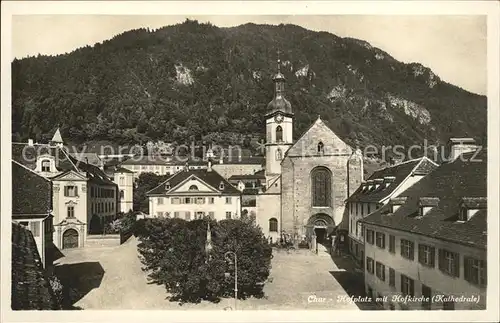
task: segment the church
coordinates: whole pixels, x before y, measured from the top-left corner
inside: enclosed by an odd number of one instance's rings
[[[355,151],[343,141],[319,117],[295,142],[293,139],[294,115],[291,103],[285,98],[285,77],[280,71],[280,62],[278,59],[278,72],[273,78],[275,89],[274,97],[268,105],[266,113],[265,176],[265,189],[256,194],[256,221],[268,238],[275,242],[286,236],[296,242],[316,237],[318,243],[322,242],[337,229],[348,229],[348,224],[345,200],[359,187],[363,180],[363,162],[360,149]]]

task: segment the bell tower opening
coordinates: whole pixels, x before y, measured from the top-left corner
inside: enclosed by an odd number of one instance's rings
[[[267,178],[272,178],[281,173],[281,163],[288,149],[293,143],[293,114],[291,104],[285,97],[285,77],[281,72],[281,62],[278,51],[277,72],[273,78],[275,85],[274,97],[267,107],[266,116],[266,168],[265,170]]]

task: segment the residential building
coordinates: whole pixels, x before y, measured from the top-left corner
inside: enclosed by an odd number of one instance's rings
[[[133,203],[134,181],[134,173],[126,168],[114,165],[114,166],[105,167],[105,172],[108,177],[112,178],[113,182],[118,186],[118,207],[117,212],[121,212],[126,213],[133,210]]]
[[[31,140],[27,143],[12,143],[12,159],[52,182],[52,196],[54,223],[54,245],[59,248],[69,248],[80,247],[84,245],[87,233],[96,233],[101,231],[104,224],[116,217],[117,207],[117,185],[111,181],[103,171],[98,167],[72,157],[64,146],[58,129],[52,140],[49,144],[34,144]]]
[[[349,218],[349,251],[357,260],[362,266],[364,257],[364,231],[362,225],[359,221],[382,206],[388,203],[390,199],[396,197],[401,193],[416,183],[429,173],[435,169],[438,165],[426,157],[407,161],[375,171],[346,201]]]
[[[12,161],[12,221],[17,223],[30,230],[41,261],[42,266],[50,271],[53,260],[53,218],[52,211],[53,207],[52,194],[52,182],[36,173],[32,170],[15,161]]]
[[[210,164],[206,169],[188,169],[187,167],[182,171],[178,172],[147,193],[149,200],[149,211],[151,216],[156,217],[182,218],[188,220],[190,220],[208,217],[218,220],[240,218],[241,212],[241,192],[230,184],[225,178],[212,169]]]
[[[463,153],[461,158],[443,164],[388,203],[362,220],[365,228],[365,287],[368,294],[374,296],[388,296],[388,301],[382,303],[386,309],[485,309],[486,303],[487,265],[487,153],[484,148],[477,154],[473,152]],[[395,295],[407,297],[414,301],[403,302],[394,300]]]

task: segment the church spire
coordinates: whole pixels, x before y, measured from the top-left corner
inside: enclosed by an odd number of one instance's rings
[[[279,111],[288,114],[293,115],[291,105],[285,98],[285,88],[284,86],[285,82],[285,78],[281,71],[281,65],[280,52],[278,49],[277,54],[277,73],[274,75],[273,80],[275,84],[275,91],[273,100],[269,103],[266,115],[272,114]]]

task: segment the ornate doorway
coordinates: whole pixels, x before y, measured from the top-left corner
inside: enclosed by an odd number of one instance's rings
[[[76,248],[78,247],[78,240],[79,236],[77,231],[73,229],[67,229],[63,234],[63,241],[62,245],[63,249]]]
[[[323,244],[327,242],[327,239],[335,229],[335,224],[333,218],[328,215],[324,213],[319,213],[310,217],[306,226],[306,234],[309,238],[314,235],[317,242]]]

